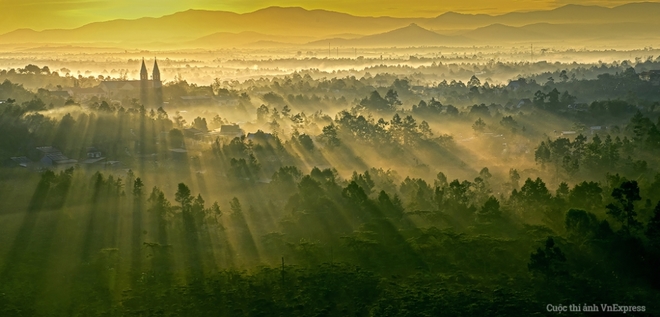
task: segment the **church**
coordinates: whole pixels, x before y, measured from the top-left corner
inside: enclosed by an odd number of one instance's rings
[[[147,107],[159,107],[163,104],[162,85],[159,68],[156,60],[154,60],[154,65],[151,79],[149,79],[148,72],[144,59],[143,58],[140,73],[140,80],[131,80],[117,81],[113,80],[109,81],[103,81],[98,87],[101,92],[105,95],[112,98],[120,98],[124,96],[135,96],[139,94],[141,104]]]

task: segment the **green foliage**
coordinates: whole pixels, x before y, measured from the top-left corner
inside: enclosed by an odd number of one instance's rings
[[[537,251],[531,254],[528,266],[529,271],[542,274],[548,279],[551,279],[568,274],[565,267],[566,257],[559,247],[555,246],[554,238],[548,237],[545,243],[545,248],[538,248]]]
[[[472,127],[475,132],[480,133],[484,132],[486,125],[484,121],[480,118],[477,121],[476,120],[472,126]]]
[[[624,233],[629,235],[634,231],[642,227],[641,223],[636,219],[637,213],[634,205],[635,201],[641,200],[639,193],[639,189],[637,181],[625,181],[618,188],[614,188],[611,195],[615,199],[615,203],[611,203],[606,206],[608,214],[618,221],[622,223],[622,229]]]
[[[175,201],[176,201],[181,204],[181,208],[183,212],[188,211],[191,206],[191,204],[193,200],[190,189],[183,183],[179,183],[178,185],[178,189],[175,195]]]

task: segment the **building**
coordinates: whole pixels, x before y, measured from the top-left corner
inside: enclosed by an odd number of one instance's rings
[[[199,96],[184,96],[180,97],[181,103],[187,106],[196,106],[211,105],[216,103],[213,97],[206,95],[203,95]]]
[[[33,162],[31,160],[24,156],[20,156],[22,157],[11,157],[10,159],[14,165],[18,166],[25,168],[28,168],[32,166],[33,164]]]
[[[107,96],[107,93],[101,89],[97,86],[98,87],[85,88],[75,87],[67,88],[67,93],[71,96],[78,98],[80,100],[85,100],[90,99],[93,97],[103,97]]]
[[[270,133],[266,133],[260,130],[255,133],[248,133],[247,136],[247,140],[257,141],[261,141],[268,142],[274,139],[273,135]]]
[[[222,136],[233,137],[240,137],[244,135],[244,131],[242,130],[238,124],[232,124],[230,125],[221,125],[221,129],[219,134]]]
[[[96,87],[98,93],[111,98],[120,98],[126,96],[135,96],[139,95],[141,103],[146,106],[159,107],[163,105],[162,88],[162,83],[159,68],[156,59],[154,62],[152,73],[152,78],[150,81],[147,67],[143,58],[140,74],[140,80],[125,80],[121,81],[115,80],[104,81]]]
[[[49,91],[49,94],[52,96],[60,97],[66,99],[71,97],[70,93],[68,91],[64,90],[57,90],[53,91]]]
[[[520,99],[520,101],[516,104],[516,108],[528,107],[533,105],[533,102],[528,98],[523,98],[525,99]]]
[[[67,166],[75,164],[78,162],[77,160],[68,158],[58,149],[51,146],[46,146],[42,147],[37,147],[37,150],[42,153],[42,157],[40,161],[41,165],[48,167],[55,166]]]
[[[102,156],[102,152],[96,148],[94,147],[89,147],[87,150],[86,155],[86,159],[84,159],[81,163],[87,166],[90,166],[97,163],[104,161],[106,158]]]
[[[172,160],[177,161],[184,161],[186,160],[188,155],[188,151],[186,149],[182,148],[175,148],[169,150],[171,155]]]
[[[526,85],[526,80],[524,79],[520,79],[516,80],[512,80],[508,83],[507,88],[512,90],[515,91],[525,85]]]
[[[604,126],[593,126],[589,128],[591,129],[590,130],[592,135],[598,133],[602,130],[606,130],[606,127]]]
[[[640,79],[642,80],[651,82],[651,84],[656,86],[660,84],[660,70],[652,70],[644,72],[643,72],[639,74]]]

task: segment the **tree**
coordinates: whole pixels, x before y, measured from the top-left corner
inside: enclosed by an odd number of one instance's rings
[[[197,117],[193,120],[192,127],[201,131],[206,132],[208,131],[208,126],[205,118]]]
[[[446,114],[448,115],[455,116],[459,114],[459,110],[455,107],[452,105],[447,105],[446,108]]]
[[[305,149],[308,151],[313,151],[315,147],[312,139],[309,135],[305,134],[302,134],[298,136],[298,141],[303,147]]]
[[[551,199],[551,195],[545,184],[541,179],[537,177],[537,179],[533,181],[529,177],[521,188],[518,194],[525,202],[532,204],[536,204],[540,206],[544,206]]]
[[[548,100],[548,104],[551,110],[557,111],[560,105],[560,101],[559,96],[560,98],[560,92],[555,88],[547,94]]]
[[[262,104],[257,110],[257,120],[261,123],[267,122],[269,113],[269,108],[265,105]]]
[[[378,196],[378,201],[379,205],[386,215],[395,219],[400,219],[403,215],[404,209],[401,202],[396,195],[392,201],[387,193],[383,190],[381,190]]]
[[[447,186],[448,185],[448,181],[446,175],[442,172],[438,172],[434,181],[434,186],[437,188],[443,188]]]
[[[641,200],[637,181],[625,181],[618,188],[614,188],[611,195],[615,199],[615,203],[610,203],[605,207],[609,210],[606,212],[618,221],[622,223],[622,229],[626,235],[630,235],[631,231],[641,228],[641,223],[636,218],[637,212],[635,211],[634,202]]]
[[[179,148],[184,147],[184,137],[182,131],[178,129],[173,129],[169,131],[168,136],[170,142],[170,146],[173,148]]]
[[[362,204],[368,200],[368,197],[360,185],[358,185],[355,181],[351,181],[347,187],[342,190],[342,195],[350,201],[358,205]]]
[[[175,201],[179,202],[181,205],[182,211],[187,212],[185,211],[189,211],[189,209],[193,200],[193,197],[189,188],[183,183],[179,183],[178,185],[178,189],[175,195]]]
[[[599,222],[595,215],[586,211],[578,209],[571,209],[566,213],[565,223],[565,227],[568,233],[568,236],[574,240],[581,241],[586,241],[593,237],[599,226]]]
[[[654,209],[654,213],[653,216],[648,223],[646,229],[645,234],[649,241],[651,248],[656,254],[660,255],[660,200]]]
[[[543,108],[544,108],[545,104],[545,100],[547,97],[547,95],[541,91],[539,89],[534,95],[533,99],[533,103],[536,107]]]
[[[331,148],[338,147],[341,143],[339,137],[338,139],[338,135],[337,126],[333,123],[330,124],[330,125],[323,127],[322,131],[323,133],[320,137],[321,141],[328,147]]]
[[[520,176],[517,170],[518,169],[515,169],[511,168],[509,172],[510,186],[511,184],[512,189],[518,189],[519,185]]]
[[[359,105],[367,109],[379,111],[386,111],[395,110],[390,102],[395,100],[394,97],[394,93],[390,96],[390,100],[384,99],[377,91],[373,91],[367,98],[362,99]]]
[[[143,189],[144,185],[140,177],[136,178],[133,184],[133,192],[132,190],[133,195],[137,198],[141,197],[143,194]]]
[[[393,89],[389,89],[386,94],[385,99],[390,106],[391,109],[395,109],[396,107],[397,106],[402,104],[398,97],[398,93],[394,90]]]
[[[585,208],[589,210],[593,210],[597,208],[602,208],[602,195],[601,197],[602,189],[599,183],[593,182],[587,182],[585,181],[581,183],[576,185],[571,191],[569,195],[569,201],[573,207],[578,207]]]
[[[433,133],[427,121],[422,121],[419,126],[419,130],[422,135],[425,139],[430,139],[432,136],[433,138]]]
[[[467,84],[468,87],[477,87],[481,86],[481,82],[480,81],[476,76],[477,75],[473,75],[470,79]]]
[[[538,248],[536,252],[532,253],[530,257],[530,261],[528,265],[528,270],[534,273],[539,273],[544,275],[548,279],[554,277],[568,274],[565,268],[566,257],[559,247],[555,246],[555,243],[552,237],[548,237],[546,241],[544,249]]]
[[[549,146],[544,142],[546,141],[542,141],[538,148],[536,149],[535,154],[535,160],[538,165],[540,163],[542,167],[545,167],[545,164],[551,161],[551,157],[552,153]]]
[[[575,96],[570,95],[568,91],[564,91],[561,96],[559,101],[562,106],[568,106],[574,103],[577,99]]]
[[[158,107],[156,115],[158,120],[168,120],[169,118],[167,113],[162,107]]]
[[[478,120],[473,123],[472,127],[476,133],[481,133],[485,130],[486,126],[485,122],[480,118],[478,118]]]
[[[164,220],[165,215],[170,211],[170,202],[166,199],[164,193],[157,187],[153,187],[152,191],[148,200],[150,204],[149,210],[153,212],[158,216],[161,221]]]
[[[486,181],[488,181],[491,177],[492,179],[492,174],[490,173],[488,168],[486,167],[484,167],[479,173],[480,177]]]
[[[490,196],[479,210],[478,216],[480,217],[484,217],[486,219],[492,219],[500,216],[501,214],[499,201],[493,196]]]
[[[242,217],[242,207],[240,202],[238,198],[234,196],[230,202],[230,208],[232,212],[232,215],[237,215],[235,216],[241,215]]]
[[[220,222],[218,218],[219,218],[222,216],[222,212],[217,201],[215,202],[214,202],[210,209],[210,211],[214,218],[216,222],[217,223],[219,224]]]
[[[351,181],[355,182],[364,190],[367,195],[370,195],[373,188],[374,188],[375,184],[371,177],[370,172],[366,170],[364,174],[358,174],[358,173],[354,171],[352,175]]]

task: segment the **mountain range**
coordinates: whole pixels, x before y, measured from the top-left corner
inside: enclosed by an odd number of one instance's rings
[[[364,17],[324,10],[308,10],[296,7],[271,7],[244,14],[222,11],[189,10],[155,18],[123,19],[92,23],[73,29],[52,29],[40,31],[21,29],[0,35],[0,44],[48,44],[87,45],[97,43],[114,46],[139,47],[156,43],[165,47],[214,48],[253,46],[259,43],[280,46],[326,47],[329,42],[332,46],[359,47],[452,46],[507,43],[573,41],[613,41],[633,38],[651,43],[659,39],[660,34],[657,30],[660,25],[660,3],[633,3],[610,8],[595,6],[568,5],[551,10],[526,12],[514,12],[500,15],[445,13],[433,18]]]

